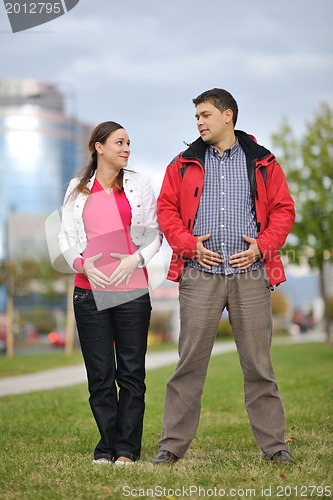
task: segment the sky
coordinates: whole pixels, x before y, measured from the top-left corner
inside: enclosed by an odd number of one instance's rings
[[[168,162],[198,136],[192,99],[205,90],[215,87],[225,88],[232,93],[240,106],[237,127],[256,136],[259,142],[272,150],[271,135],[279,129],[286,116],[296,135],[301,135],[323,100],[333,107],[333,38],[332,34],[333,2],[329,0],[282,0],[275,2],[265,0],[228,2],[221,0],[169,0],[165,2],[153,0],[136,1],[80,0],[77,6],[64,15],[48,23],[26,31],[12,34],[3,2],[0,6],[0,78],[35,78],[58,86],[65,93],[68,112],[93,126],[102,121],[113,120],[121,123],[128,132],[132,141],[131,168],[148,173],[157,193]]]

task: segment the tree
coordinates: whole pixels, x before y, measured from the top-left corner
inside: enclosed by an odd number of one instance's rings
[[[6,352],[8,357],[12,357],[14,350],[14,334],[13,330],[14,314],[14,297],[17,292],[23,295],[28,292],[31,280],[36,276],[37,264],[35,260],[23,260],[25,261],[18,262],[4,261],[0,263],[0,285],[5,285],[7,298],[6,315],[7,319]]]
[[[297,141],[287,119],[285,118],[280,131],[272,136],[273,143],[278,158],[285,170],[292,195],[295,201],[297,217],[290,237],[284,251],[287,253],[288,259],[297,264],[306,263],[312,268],[317,268],[319,272],[320,293],[324,306],[324,325],[327,341],[330,342],[330,326],[331,320],[329,310],[329,293],[327,279],[327,272],[333,261],[333,118],[332,111],[327,103],[322,103],[311,121],[306,124],[306,130],[303,138]]]
[[[0,262],[0,285],[4,285],[6,289],[7,301],[6,313],[7,319],[6,352],[8,357],[12,357],[14,353],[14,330],[13,326],[14,320],[14,300],[15,296],[26,296],[33,291],[45,296],[47,294],[55,294],[54,287],[55,282],[61,280],[66,280],[66,275],[62,275],[55,271],[48,260],[44,259],[37,260],[31,259],[22,259],[14,262],[9,260]],[[72,346],[72,335],[70,341]]]

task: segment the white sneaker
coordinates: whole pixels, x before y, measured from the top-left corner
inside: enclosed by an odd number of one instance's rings
[[[115,465],[120,466],[134,465],[132,464],[136,463],[130,459],[126,457],[120,456],[122,457],[117,457],[119,458],[115,461]]]
[[[92,460],[92,464],[111,464],[112,462],[112,461],[106,458],[98,458],[100,459],[96,459]]]

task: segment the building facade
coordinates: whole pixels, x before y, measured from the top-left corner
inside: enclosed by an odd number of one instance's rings
[[[0,80],[0,251],[0,259],[16,258],[22,249],[20,243],[20,232],[14,229],[24,225],[24,220],[29,221],[34,230],[31,235],[31,243],[34,239],[34,233],[40,235],[40,228],[33,224],[61,206],[66,186],[69,180],[82,165],[85,133],[89,127],[79,124],[75,115],[66,115],[65,106],[66,95],[55,86],[35,80],[26,79],[22,80]],[[24,249],[25,257],[37,256],[38,247],[43,254],[45,249],[38,244],[30,246],[32,255],[27,255],[29,248]],[[10,227],[11,220],[16,222]]]

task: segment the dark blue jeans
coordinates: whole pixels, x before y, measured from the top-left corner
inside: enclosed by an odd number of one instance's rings
[[[145,357],[147,345],[147,337],[151,312],[151,305],[148,290],[129,292],[107,292],[86,290],[75,286],[73,301],[75,315],[82,352],[87,372],[90,404],[101,438],[94,451],[95,459],[104,457],[111,459],[125,456],[135,461],[140,457],[145,400]],[[100,303],[105,303],[101,309]]]

